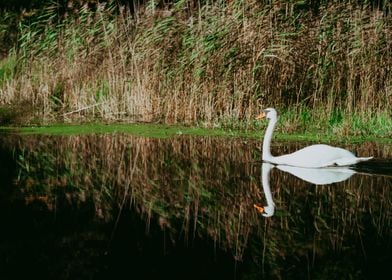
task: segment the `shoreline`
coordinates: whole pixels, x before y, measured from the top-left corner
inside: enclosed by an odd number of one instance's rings
[[[217,137],[241,138],[261,141],[264,136],[265,125],[261,124],[259,129],[254,128],[250,129],[211,128],[197,126],[171,125],[151,123],[133,123],[129,124],[121,123],[112,123],[108,124],[102,123],[87,123],[83,124],[54,124],[42,126],[0,126],[0,134],[11,134],[15,133],[21,135],[36,135],[59,136],[70,136],[92,134],[119,134],[123,133],[142,137],[159,138],[168,138],[182,135],[187,136],[204,137],[202,136]],[[392,144],[391,138],[374,135],[363,136],[353,135],[343,136],[329,133],[327,129],[326,133],[320,133],[320,131],[295,132],[290,134],[279,131],[274,132],[274,141],[281,141],[314,142],[321,143],[361,143],[369,141],[381,143]]]

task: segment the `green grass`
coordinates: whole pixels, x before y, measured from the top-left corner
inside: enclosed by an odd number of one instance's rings
[[[161,138],[168,138],[182,135],[195,136],[228,137],[234,137],[248,139],[263,139],[265,128],[265,123],[260,123],[259,129],[246,130],[218,128],[189,127],[177,125],[166,125],[146,123],[144,124],[87,124],[73,125],[59,124],[46,126],[24,127],[18,127],[0,126],[0,133],[16,133],[22,135],[40,135],[63,136],[94,134],[109,134],[124,133],[142,137]],[[338,142],[358,143],[366,141],[392,143],[392,139],[388,138],[382,138],[371,136],[358,136],[342,137],[328,132],[323,134],[316,131],[310,131],[303,133],[284,133],[278,130],[274,135],[274,139],[278,141],[298,141],[327,143]]]
[[[3,85],[5,82],[14,78],[15,72],[16,67],[17,63],[16,57],[12,55],[10,55],[4,59],[0,61],[0,86],[4,86]]]
[[[253,132],[247,135],[247,133],[243,131],[238,131],[219,129],[213,129],[193,127],[178,126],[178,125],[173,126],[154,124],[87,124],[73,125],[57,124],[55,125],[27,127],[8,127],[4,126],[0,128],[0,133],[16,133],[24,135],[32,135],[36,134],[41,135],[72,135],[95,134],[125,133],[139,136],[157,138],[163,138],[172,137],[178,135],[205,136],[224,136],[228,137],[230,136],[245,137],[251,135],[254,137],[262,133]]]

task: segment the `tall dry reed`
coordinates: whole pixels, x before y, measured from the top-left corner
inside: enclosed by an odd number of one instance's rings
[[[249,122],[261,106],[274,106],[299,113],[306,109],[311,110],[314,118],[334,121],[335,115],[367,117],[381,116],[388,119],[392,110],[392,47],[392,18],[390,13],[367,6],[358,6],[337,1],[332,4],[320,4],[317,13],[283,1],[264,2],[252,1],[214,1],[202,5],[196,0],[192,6],[186,1],[180,1],[166,9],[149,4],[138,6],[136,13],[125,7],[101,4],[94,9],[85,6],[61,20],[55,20],[56,7],[46,8],[46,14],[33,21],[21,20],[19,45],[10,57],[17,60],[15,75],[0,79],[0,104],[28,103],[34,108],[35,116],[48,121],[67,121],[75,119],[93,119],[137,121],[156,121],[168,123],[199,123],[210,125],[234,120]]]

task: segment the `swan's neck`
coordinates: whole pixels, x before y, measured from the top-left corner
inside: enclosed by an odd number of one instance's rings
[[[270,150],[270,146],[273,133],[277,120],[278,119],[271,119],[269,122],[268,127],[267,127],[263,142],[262,153],[262,159],[266,161],[268,161],[272,159],[273,157],[271,154]]]

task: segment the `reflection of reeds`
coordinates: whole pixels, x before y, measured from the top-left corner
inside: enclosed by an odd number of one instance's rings
[[[276,170],[271,173],[271,183],[278,206],[283,213],[281,219],[273,219],[267,226],[267,238],[263,241],[267,243],[267,250],[268,268],[287,273],[282,267],[285,262],[291,263],[296,262],[298,267],[292,267],[292,275],[304,273],[304,269],[317,266],[316,259],[323,259],[327,260],[333,253],[340,258],[333,262],[336,266],[340,262],[342,267],[354,267],[354,263],[360,259],[368,259],[367,251],[374,246],[378,246],[384,242],[388,243],[392,235],[391,227],[392,207],[391,193],[392,181],[389,177],[377,177],[356,175],[346,182],[325,186],[314,186],[284,172]],[[356,273],[355,269],[346,273]],[[285,234],[276,234],[283,230]],[[390,152],[384,155],[390,157]],[[356,248],[352,253],[351,248]],[[382,251],[384,245],[380,245]]]
[[[6,136],[1,144],[3,149],[15,149],[14,155],[18,165],[18,180],[15,182],[29,203],[35,198],[48,203],[48,209],[54,206],[53,200],[61,194],[72,203],[79,204],[91,198],[94,202],[98,218],[112,219],[112,206],[131,207],[145,219],[147,230],[151,222],[156,222],[168,232],[173,242],[182,236],[189,243],[195,235],[208,236],[219,246],[232,251],[236,259],[240,261],[249,249],[256,255],[263,253],[262,259],[267,263],[266,270],[280,271],[280,264],[295,255],[294,261],[306,258],[310,266],[314,264],[314,258],[328,254],[331,249],[335,252],[344,252],[349,244],[362,244],[365,237],[371,235],[391,238],[391,191],[392,183],[390,179],[381,177],[355,176],[348,181],[336,185],[314,187],[277,170],[271,172],[271,188],[280,214],[266,221],[262,220],[253,209],[253,203],[263,199],[260,183],[260,165],[252,152],[258,144],[250,142],[246,145],[236,139],[178,137],[167,139],[152,139],[121,135],[93,135],[65,137],[24,136]],[[367,152],[383,158],[392,157],[392,149],[386,148]],[[365,144],[358,149],[378,148]]]

